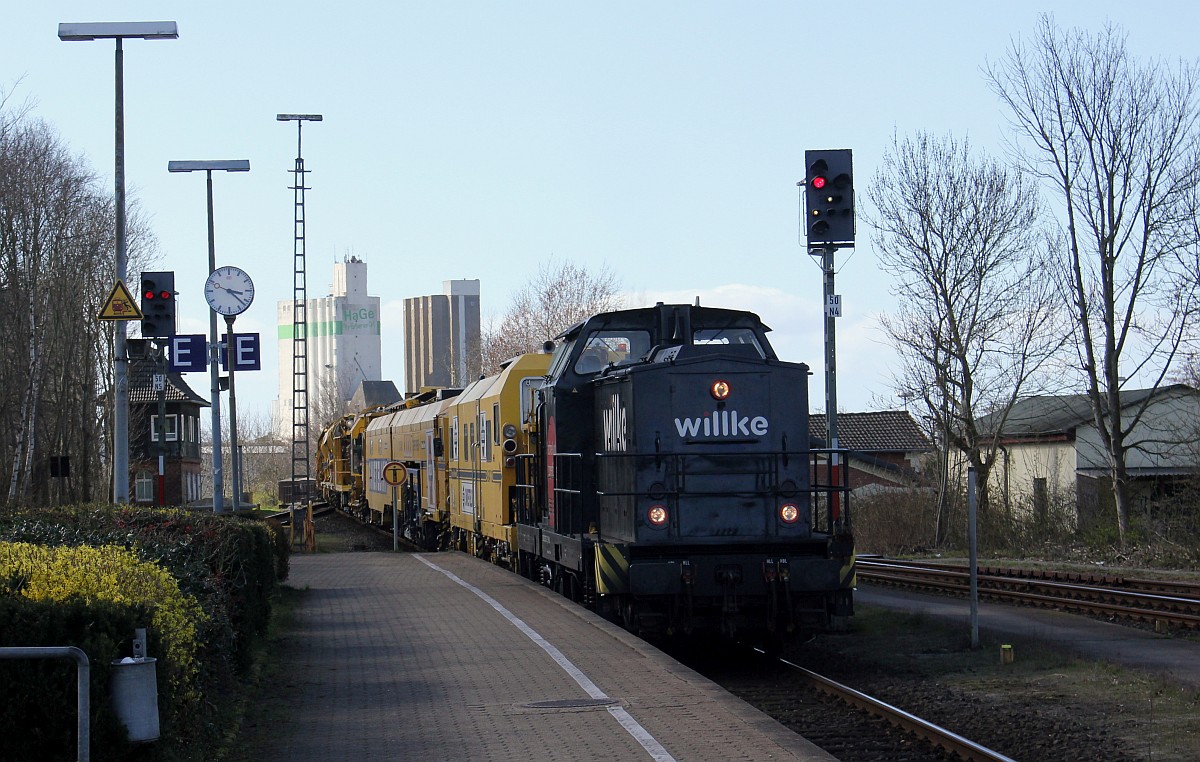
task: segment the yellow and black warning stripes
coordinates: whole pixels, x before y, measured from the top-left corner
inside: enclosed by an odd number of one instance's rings
[[[842,589],[851,589],[856,587],[856,568],[854,556],[848,556],[841,568],[839,576],[840,583],[839,587]]]
[[[613,544],[596,544],[595,549],[596,583],[597,591],[602,594],[623,594],[629,592],[629,565],[624,546]]]

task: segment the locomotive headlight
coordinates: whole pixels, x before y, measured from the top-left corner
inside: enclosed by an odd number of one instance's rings
[[[781,520],[785,523],[790,524],[794,523],[798,520],[800,513],[798,507],[792,503],[785,503],[780,508],[779,515]]]
[[[514,439],[517,433],[517,429],[514,424],[508,423],[503,426],[502,432],[504,437],[508,439]]]
[[[667,509],[662,504],[655,504],[648,509],[647,514],[647,519],[652,526],[661,527],[666,524],[668,517]]]
[[[713,382],[710,388],[710,395],[716,400],[721,401],[727,399],[731,392],[731,387],[728,382],[722,380],[718,380]]]

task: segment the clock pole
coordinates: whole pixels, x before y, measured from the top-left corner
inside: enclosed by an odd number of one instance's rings
[[[241,506],[241,461],[238,450],[235,379],[236,363],[236,339],[234,331],[234,322],[237,315],[248,309],[254,298],[254,283],[245,271],[235,266],[224,266],[211,272],[205,284],[204,293],[213,314],[213,323],[215,328],[215,313],[224,314],[227,328],[227,339],[224,352],[227,367],[230,410],[230,448],[232,464],[232,511],[239,511]]]
[[[213,509],[216,514],[224,513],[223,492],[223,476],[220,404],[220,385],[218,333],[218,320],[210,302],[210,338],[208,355],[210,368],[212,427],[211,435],[212,451]],[[217,160],[213,161],[168,161],[168,172],[182,172],[205,171],[207,180],[208,265],[209,278],[216,269],[213,202],[213,171],[247,172],[251,169],[248,160]]]

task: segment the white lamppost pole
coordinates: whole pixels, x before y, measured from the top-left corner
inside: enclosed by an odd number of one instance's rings
[[[210,338],[209,349],[212,426],[212,460],[213,506],[214,513],[224,513],[223,491],[224,487],[220,406],[219,342],[217,312],[210,310]],[[169,161],[168,172],[206,171],[207,178],[208,265],[210,275],[216,271],[212,171],[246,172],[250,169],[249,160],[219,160],[215,161]]]
[[[89,41],[99,39],[115,39],[115,201],[116,213],[115,242],[115,268],[117,281],[125,282],[127,274],[126,203],[124,162],[123,54],[122,41],[127,38],[156,39],[176,39],[178,35],[176,22],[172,21],[155,22],[113,22],[59,23],[58,37],[64,41]],[[114,344],[113,501],[118,504],[129,503],[129,450],[128,441],[129,411],[126,340],[127,336],[126,321],[117,321]]]

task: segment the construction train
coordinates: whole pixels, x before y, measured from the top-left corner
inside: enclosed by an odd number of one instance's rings
[[[843,627],[853,610],[854,550],[846,485],[829,451],[810,446],[807,365],[779,360],[765,336],[770,329],[753,312],[660,303],[654,307],[601,313],[575,325],[538,353],[515,357],[499,372],[458,389],[428,390],[395,404],[345,415],[324,430],[317,448],[317,487],[324,500],[364,521],[392,528],[422,550],[462,550],[511,569],[642,633],[718,633],[779,642],[790,634]]]

